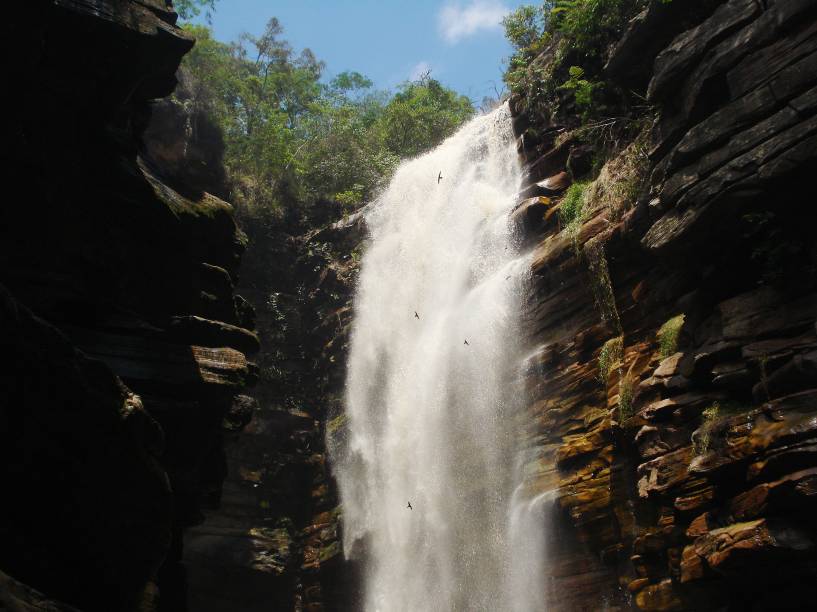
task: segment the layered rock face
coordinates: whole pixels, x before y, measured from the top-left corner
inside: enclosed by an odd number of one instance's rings
[[[539,461],[529,467],[531,493],[551,492],[554,503],[550,542],[549,610],[631,609],[648,610],[803,610],[817,605],[817,528],[814,523],[817,477],[817,244],[812,236],[817,214],[806,194],[817,169],[817,5],[807,0],[731,0],[719,3],[654,3],[635,20],[611,56],[607,71],[621,83],[645,87],[658,115],[653,127],[611,160],[585,192],[585,214],[580,222],[562,228],[559,214],[565,187],[589,168],[586,144],[579,144],[556,119],[527,114],[525,99],[512,99],[520,136],[532,125],[538,138],[519,141],[532,183],[515,217],[535,252],[527,321],[536,355],[527,374],[534,400],[526,418],[535,425],[529,443],[540,450]],[[656,57],[653,69],[640,69],[643,57]]]
[[[330,219],[313,219],[306,223],[277,220],[274,231],[266,227],[251,235],[240,290],[256,308],[263,348],[258,357],[260,376],[252,395],[257,407],[252,423],[227,445],[228,475],[220,508],[207,513],[207,522],[187,533],[184,552],[191,593],[191,608],[201,612],[288,610],[356,610],[357,567],[344,561],[340,543],[340,514],[337,495],[327,462],[326,434],[343,426],[342,399],[353,293],[358,264],[357,253],[365,233],[360,215],[336,222]],[[321,203],[322,210],[331,209],[330,203]]]
[[[202,521],[202,508],[218,504],[226,469],[222,441],[225,429],[236,430],[249,420],[248,404],[239,393],[257,376],[247,356],[258,349],[250,308],[233,293],[245,240],[233,221],[231,207],[175,168],[141,137],[151,117],[151,101],[170,94],[176,85],[175,69],[194,42],[175,26],[176,15],[165,0],[36,0],[7,8],[2,31],[6,57],[15,57],[6,70],[6,90],[14,96],[15,111],[8,114],[8,141],[2,155],[9,185],[16,185],[20,196],[0,206],[0,300],[3,352],[8,358],[0,387],[0,453],[5,493],[0,513],[1,607],[41,609],[46,605],[85,610],[185,610],[184,568],[180,565],[183,529]],[[190,149],[163,130],[167,150]]]

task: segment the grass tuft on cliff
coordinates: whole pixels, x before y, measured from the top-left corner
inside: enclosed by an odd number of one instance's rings
[[[617,336],[606,341],[601,350],[598,357],[599,373],[599,379],[606,389],[609,380],[609,376],[616,364],[620,364],[623,359],[623,336]]]
[[[685,319],[685,314],[680,314],[666,321],[659,329],[657,333],[657,338],[659,346],[659,353],[662,358],[666,358],[677,352],[679,340],[680,332],[683,326]]]
[[[716,401],[701,412],[701,424],[699,428],[692,433],[692,440],[693,450],[696,455],[702,455],[710,451],[712,448],[720,427],[726,420],[734,416],[747,412],[747,408],[736,402],[725,402],[721,403]]]

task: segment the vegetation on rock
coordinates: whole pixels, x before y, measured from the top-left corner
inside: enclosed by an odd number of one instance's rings
[[[203,9],[208,14],[215,9],[216,4],[219,0],[174,0],[173,5],[182,20],[187,20],[200,15]]]
[[[716,401],[701,412],[701,426],[693,432],[691,441],[696,455],[702,455],[712,449],[714,441],[720,426],[724,420],[729,418],[746,412],[746,408],[738,403],[734,402],[722,402]]]
[[[606,388],[608,382],[609,376],[616,364],[620,364],[623,358],[623,336],[617,336],[605,342],[599,354],[598,360],[599,370],[599,379]]]
[[[619,383],[619,394],[618,411],[620,422],[623,422],[630,418],[634,415],[634,402],[636,386],[636,382],[628,375],[623,377]]]
[[[649,0],[547,0],[539,6],[523,5],[504,19],[503,23],[507,38],[516,50],[508,62],[505,80],[512,92],[526,96],[528,107],[537,112],[553,113],[563,109],[569,112],[573,109],[584,123],[604,117],[611,106],[620,107],[623,102],[631,102],[631,94],[619,89],[602,75],[607,52],[613,41],[618,40],[629,19],[646,6]],[[550,58],[539,57],[546,49]]]
[[[231,44],[216,41],[208,27],[194,25],[185,26],[198,42],[182,64],[198,84],[192,103],[205,109],[223,131],[225,138],[225,163],[232,188],[231,198],[243,219],[281,218],[284,214],[322,216],[323,211],[312,211],[334,201],[349,210],[371,199],[393,171],[400,158],[417,155],[437,145],[475,112],[470,102],[426,74],[415,81],[404,83],[396,94],[375,90],[371,81],[357,72],[344,72],[327,83],[323,78],[324,64],[307,48],[297,53],[283,37],[282,24],[273,17],[260,37],[245,34]]]
[[[659,345],[659,351],[662,358],[668,357],[672,355],[677,351],[680,332],[683,326],[685,318],[685,314],[680,314],[666,321],[659,329],[657,333],[657,338]]]

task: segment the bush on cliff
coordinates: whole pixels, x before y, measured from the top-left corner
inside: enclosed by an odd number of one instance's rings
[[[538,113],[551,112],[563,108],[580,116],[585,123],[602,116],[613,106],[617,106],[625,95],[604,79],[602,72],[607,54],[612,44],[622,33],[629,20],[651,0],[546,0],[541,6],[522,6],[503,20],[506,36],[516,50],[508,62],[505,80],[511,91],[526,98],[528,108]]]

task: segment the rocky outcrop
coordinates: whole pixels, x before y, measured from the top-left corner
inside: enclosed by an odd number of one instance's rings
[[[223,435],[246,424],[249,415],[240,393],[258,376],[247,356],[259,348],[248,305],[233,293],[245,239],[234,224],[231,206],[193,182],[194,175],[169,164],[143,136],[150,121],[152,101],[170,94],[176,85],[175,69],[194,42],[175,25],[176,15],[165,0],[35,0],[5,8],[3,43],[9,62],[5,87],[15,98],[2,160],[9,184],[19,195],[0,206],[0,262],[2,347],[11,364],[3,369],[0,391],[0,449],[5,491],[0,517],[3,544],[0,548],[3,606],[44,609],[46,598],[53,609],[110,610],[186,610],[184,569],[181,563],[183,530],[202,521],[202,508],[217,505],[225,472]],[[191,151],[192,147],[171,140],[191,137],[184,132],[163,134],[168,149]]]
[[[220,508],[206,513],[208,521],[186,534],[185,557],[191,593],[191,608],[201,612],[288,610],[356,610],[357,567],[344,561],[340,543],[340,517],[338,497],[327,466],[326,433],[343,426],[342,397],[351,318],[351,302],[357,270],[359,249],[366,234],[360,214],[342,221],[320,223],[313,219],[305,224],[279,219],[273,232],[249,218],[245,223],[250,236],[241,290],[256,307],[259,333],[264,343],[258,358],[260,377],[251,401],[257,406],[253,422],[237,437],[232,435],[227,447],[228,475]]]
[[[531,491],[553,495],[557,528],[551,530],[549,610],[615,609],[664,610],[791,610],[817,606],[813,584],[817,570],[814,523],[816,454],[817,251],[811,234],[817,217],[804,194],[817,168],[813,95],[817,82],[817,7],[813,2],[730,0],[711,7],[704,2],[684,3],[685,18],[676,20],[674,7],[656,2],[634,21],[607,64],[611,75],[633,85],[642,84],[658,113],[653,127],[613,157],[585,192],[585,215],[579,226],[560,227],[558,193],[522,203],[519,226],[534,249],[528,320],[535,356],[527,376],[533,399],[528,416],[535,425],[529,442],[540,458],[529,468]],[[515,124],[563,136],[519,145],[531,167],[530,182],[539,182],[563,170],[572,152],[587,146],[544,117],[526,116]],[[639,70],[640,56],[660,42],[652,72]],[[525,100],[513,99],[512,108],[523,112]]]
[[[220,127],[213,120],[213,114],[200,94],[201,86],[185,67],[181,67],[177,72],[178,83],[171,96],[154,101],[151,105],[151,118],[143,137],[144,152],[161,171],[163,181],[170,185],[176,190],[185,193],[189,190],[203,191],[225,199],[230,195],[223,159],[225,149],[224,136]]]

